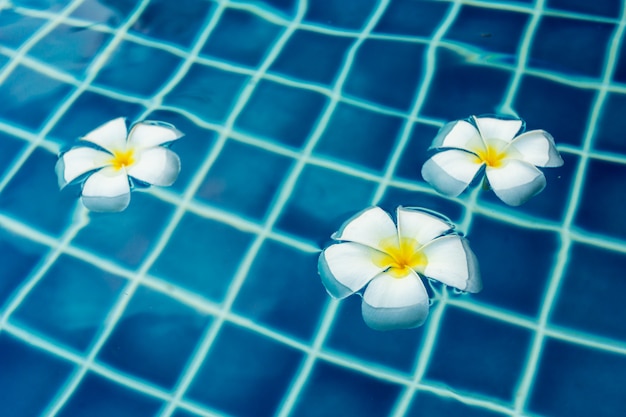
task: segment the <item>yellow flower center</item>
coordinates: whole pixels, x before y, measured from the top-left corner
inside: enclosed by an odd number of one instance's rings
[[[478,156],[477,163],[485,163],[489,167],[499,167],[502,163],[502,161],[506,155],[506,153],[491,145],[487,145],[486,150],[480,150],[476,152]]]
[[[375,257],[374,262],[378,267],[386,267],[388,273],[397,278],[405,277],[408,273],[407,269],[411,269],[417,272],[423,272],[427,263],[427,258],[425,254],[419,250],[420,245],[415,239],[407,238],[403,238],[398,242],[398,238],[394,237],[383,240],[379,243],[380,247],[384,252]]]
[[[134,157],[133,159],[134,152],[132,149],[124,151],[114,151],[113,154],[114,155],[110,162],[115,170],[119,170],[123,167],[127,167],[132,165],[135,161]]]

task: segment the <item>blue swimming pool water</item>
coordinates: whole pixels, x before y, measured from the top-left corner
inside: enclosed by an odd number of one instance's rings
[[[626,6],[618,0],[547,0],[525,1],[313,0],[219,1],[185,0],[0,0],[0,413],[3,417],[250,416],[423,416],[618,416],[626,414],[626,302],[626,215],[626,123]],[[443,291],[423,328],[379,333],[363,324],[358,297],[333,302],[325,292],[315,271],[318,254],[342,222],[356,212],[375,203],[391,210],[398,205],[427,207],[449,216],[468,236],[481,264],[484,291],[470,296]],[[552,132],[566,165],[546,171],[548,188],[524,205],[513,209],[479,189],[451,199],[436,194],[419,176],[432,139],[443,122],[485,113],[519,115],[530,128]],[[54,171],[57,153],[103,122],[122,116],[130,120],[155,119],[172,123],[187,135],[171,147],[182,157],[183,169],[174,186],[135,192],[128,210],[113,214],[89,213],[79,205],[77,188],[59,191]]]

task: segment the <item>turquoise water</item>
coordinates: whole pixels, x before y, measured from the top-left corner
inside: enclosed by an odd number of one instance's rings
[[[626,218],[622,211],[626,200],[626,80],[625,5],[618,1],[466,1],[280,0],[254,1],[0,0],[0,416],[220,416],[617,416],[626,414],[626,302]],[[435,286],[440,294],[423,328],[377,333],[362,322],[359,297],[331,301],[316,272],[317,255],[344,220],[369,205],[425,207],[446,214],[468,236],[481,264],[484,289],[479,294],[459,295]],[[477,188],[454,199],[437,195],[419,176],[430,142],[444,122],[486,112],[520,116],[530,129],[544,129],[553,134],[566,165],[545,171],[548,187],[523,206],[512,208]],[[77,187],[59,191],[54,170],[58,152],[102,123],[118,117],[169,121],[187,135],[171,147],[182,157],[182,171],[174,186],[134,192],[129,209],[121,213],[89,213],[79,204]]]

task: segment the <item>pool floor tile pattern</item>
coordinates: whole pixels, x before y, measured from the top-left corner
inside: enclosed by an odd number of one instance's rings
[[[614,1],[526,0],[522,1],[296,0],[234,1],[0,0],[0,103],[0,157],[0,409],[5,417],[58,416],[264,417],[461,415],[471,417],[592,415],[609,416],[625,414],[626,335],[622,326],[626,225],[623,214],[626,156],[620,123],[626,89],[625,5]],[[485,288],[480,294],[459,296],[435,284],[428,288],[435,297],[428,321],[421,329],[380,333],[363,324],[359,297],[331,301],[315,273],[318,253],[345,218],[373,203],[392,211],[398,205],[427,207],[444,213],[468,234],[481,263]],[[433,137],[443,123],[477,113],[520,114],[529,129],[544,129],[554,134],[566,166],[547,170],[548,188],[522,207],[506,207],[490,192],[471,191],[452,199],[435,194],[418,173]],[[172,146],[184,163],[175,185],[134,192],[129,209],[119,214],[88,213],[79,206],[77,186],[59,192],[53,170],[57,153],[100,124],[116,117],[170,121],[187,135]]]

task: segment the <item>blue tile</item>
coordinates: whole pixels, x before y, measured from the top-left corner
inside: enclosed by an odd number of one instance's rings
[[[216,132],[204,128],[197,125],[179,112],[157,110],[146,117],[146,119],[151,120],[158,120],[173,124],[178,129],[184,133],[184,137],[172,144],[171,149],[181,158],[181,171],[176,181],[167,189],[182,194],[190,183],[205,160],[215,142]]]
[[[576,146],[581,146],[593,98],[596,94],[594,90],[577,88],[546,79],[533,76],[524,76],[518,89],[513,107],[526,122],[528,126],[546,130],[552,134],[557,144],[564,143]]]
[[[293,159],[252,146],[229,140],[223,149],[194,197],[212,205],[217,206],[229,212],[239,214],[251,218],[261,220],[265,217],[269,207],[278,191],[285,175],[292,163]]]
[[[211,407],[239,417],[253,417],[273,415],[291,381],[294,377],[302,359],[302,353],[262,336],[243,329],[226,324],[221,329],[214,344],[185,396],[189,399],[206,404]]]
[[[512,403],[515,396],[519,377],[526,359],[531,340],[531,333],[525,329],[491,319],[453,307],[448,307],[445,312],[442,323],[439,328],[437,340],[425,377],[426,378],[448,386],[453,390],[471,392],[476,396],[486,396]]]
[[[297,0],[257,0],[256,3],[262,3],[262,8],[271,13],[278,13],[284,15],[283,18],[289,16],[294,16],[297,4]]]
[[[397,370],[409,375],[413,369],[417,350],[422,342],[423,336],[423,329],[416,329],[382,332],[371,329],[363,321],[361,310],[362,297],[355,295],[347,298],[342,301],[331,332],[324,345],[324,350],[331,353],[336,352],[358,358],[354,361],[362,361]]]
[[[398,206],[413,207],[421,207],[438,212],[456,223],[460,222],[464,213],[464,206],[458,202],[439,195],[429,194],[404,189],[391,186],[385,190],[385,193],[378,205],[393,213]]]
[[[599,0],[595,1],[581,0],[547,0],[545,7],[550,9],[554,9],[577,13],[588,15],[593,15],[588,17],[591,19],[596,15],[614,18],[619,18],[620,14],[620,2],[612,0]]]
[[[207,121],[221,123],[226,119],[240,92],[248,80],[247,76],[225,71],[199,64],[193,64],[185,76],[164,99],[164,104],[179,107]]]
[[[2,265],[2,278],[0,281],[0,312],[3,305],[7,302],[15,290],[23,283],[25,279],[39,262],[47,248],[29,240],[9,232],[0,226],[0,265]]]
[[[57,156],[38,148],[28,158],[0,195],[0,206],[5,214],[9,214],[15,218],[37,228],[43,232],[55,235],[60,235],[70,223],[72,218],[76,200],[69,192],[63,193],[59,191],[57,180],[54,170]],[[42,203],[46,208],[42,211]]]
[[[507,3],[508,4],[514,5],[518,4],[523,7],[525,3],[532,3],[535,1],[533,0],[508,0]],[[482,2],[487,3],[493,3],[497,5],[493,7],[497,7],[502,5],[502,0],[481,0]]]
[[[270,68],[270,72],[285,76],[319,84],[330,85],[339,73],[347,50],[354,41],[353,37],[343,37],[305,30],[296,30],[291,36]]]
[[[36,18],[22,15],[15,12],[10,9],[4,9],[0,15],[0,26],[2,29],[0,32],[0,44],[6,47],[16,50],[30,38],[40,27],[46,23],[46,20]]]
[[[67,6],[67,1],[63,0],[12,0],[11,2],[13,6],[41,10],[56,11],[61,10],[65,6]]]
[[[371,205],[371,199],[375,190],[375,184],[365,180],[319,167],[309,166],[304,169],[300,176],[290,199],[277,223],[278,228],[287,232],[322,244],[330,239],[330,235],[336,231],[340,226],[354,214]]]
[[[258,324],[265,325],[303,340],[312,340],[322,308],[329,298],[315,272],[319,253],[304,253],[283,244],[268,240],[263,245],[254,262],[233,306],[233,311],[251,319]]]
[[[199,2],[195,0],[178,0],[174,2],[167,0],[153,0],[141,14],[138,20],[128,32],[152,38],[176,45],[189,48],[205,25],[210,14],[216,7],[212,2]]]
[[[28,142],[21,139],[16,138],[7,134],[3,132],[0,132],[0,143],[2,148],[2,152],[0,152],[0,178],[9,168],[12,163],[18,155],[25,147]]]
[[[461,9],[454,22],[446,32],[444,40],[452,41],[488,52],[498,52],[512,56],[516,54],[524,34],[529,15],[521,13],[483,7],[469,6],[465,5]]]
[[[89,30],[78,30],[74,27],[65,25],[57,25],[53,31],[41,40],[29,51],[29,55],[39,60],[48,65],[83,79],[85,71],[95,58],[111,39],[111,35],[101,32]]]
[[[20,417],[41,415],[44,411],[47,403],[51,401],[69,376],[73,366],[57,357],[35,348],[28,344],[14,338],[5,332],[1,332],[0,337],[0,382],[0,407],[3,417]]]
[[[42,74],[23,66],[17,66],[8,77],[0,86],[0,103],[11,103],[10,107],[5,105],[0,107],[0,119],[5,121],[12,125],[18,125],[30,130],[37,130],[53,113],[65,99],[72,89],[69,85],[47,77]]]
[[[626,43],[622,43],[620,49],[617,53],[615,67],[613,72],[612,77],[614,81],[622,84],[626,84]]]
[[[479,405],[475,406],[463,403],[453,398],[442,397],[430,392],[422,391],[417,391],[410,408],[406,415],[413,416],[422,416],[426,417],[447,416],[480,417],[502,417],[510,415],[508,414],[503,414],[484,408]]]
[[[189,411],[179,409],[172,415],[175,417],[200,417],[203,415],[193,413]]]
[[[580,159],[577,155],[566,153],[561,154],[564,161],[564,166],[553,168],[540,168],[546,178],[547,185],[543,191],[522,205],[515,207],[506,207],[511,213],[518,213],[522,216],[527,215],[533,215],[543,219],[558,222],[562,221],[571,202],[569,200],[572,187],[576,177],[576,172]],[[484,202],[488,202],[495,205],[504,206],[504,203],[490,190],[479,192],[479,201]]]
[[[605,60],[606,46],[614,29],[614,25],[569,18],[547,16],[542,18],[534,37],[530,52],[529,66],[534,69],[555,71],[571,75],[579,75],[597,78],[601,77]],[[563,39],[576,39],[576,42],[564,42]]]
[[[364,42],[359,49],[353,62],[347,79],[344,85],[344,93],[349,95],[385,106],[403,110],[408,110],[411,105],[422,74],[425,45],[387,40],[369,39]]]
[[[329,121],[314,151],[316,155],[329,157],[339,162],[343,165],[356,165],[356,169],[368,169],[378,171],[383,170],[393,151],[393,147],[398,141],[404,120],[398,117],[387,115],[344,103],[339,103]]]
[[[570,249],[568,265],[555,307],[550,318],[552,324],[563,326],[618,340],[626,340],[626,329],[623,325],[622,317],[626,317],[626,306],[623,302],[623,295],[626,291],[626,280],[622,279],[622,274],[626,267],[626,257],[621,253],[613,252],[599,248],[575,243]]]
[[[405,35],[410,35],[424,37],[428,37],[438,28],[445,16],[449,8],[449,4],[442,2],[403,0],[396,0],[390,2],[382,17],[372,32],[379,33]]]
[[[421,177],[421,167],[431,155],[428,149],[439,131],[439,127],[420,123],[413,123],[411,133],[408,141],[398,161],[394,174],[395,177],[412,181],[418,181],[426,184]]]
[[[124,41],[118,46],[98,73],[94,81],[94,85],[143,98],[150,97],[160,90],[176,72],[182,62],[180,58],[162,50],[148,47],[128,41]]]
[[[110,380],[93,373],[88,373],[58,415],[64,417],[88,416],[93,417],[109,417],[113,416],[121,417],[153,416],[164,405],[160,400],[116,383]]]
[[[536,318],[541,307],[542,298],[552,270],[552,266],[559,249],[558,235],[551,232],[524,228],[496,221],[481,215],[475,215],[468,237],[479,261],[483,283],[483,291],[474,296],[479,302],[491,304],[505,310]],[[532,265],[528,266],[531,258]]]
[[[608,93],[603,106],[599,121],[596,125],[594,130],[595,136],[593,146],[595,150],[621,153],[622,155],[626,154],[626,142],[623,137],[623,131],[621,121],[626,111],[626,95],[619,93]]]
[[[374,0],[346,0],[339,2],[332,0],[317,0],[309,3],[304,18],[305,21],[331,27],[335,29],[339,28],[352,29],[357,30],[362,28],[367,22],[369,16],[373,13],[378,3]]]
[[[338,415],[345,417],[378,417],[388,415],[401,391],[400,386],[369,377],[344,368],[339,367],[318,360],[308,380],[302,393],[298,399],[292,415],[300,417],[312,417]]]
[[[81,230],[73,241],[76,245],[89,250],[103,258],[113,260],[133,269],[139,266],[156,244],[160,234],[166,226],[174,210],[173,206],[167,204],[156,198],[142,192],[133,192],[129,207],[121,213],[90,213],[90,223]]]
[[[179,378],[210,320],[208,316],[167,296],[145,287],[140,287],[134,294],[123,315],[100,352],[97,359],[122,371],[171,390]]]
[[[87,134],[94,129],[105,123],[118,117],[125,117],[130,122],[140,115],[144,108],[141,106],[133,103],[117,100],[104,96],[90,92],[83,92],[72,104],[57,123],[54,126],[48,138],[56,141],[62,145],[62,148],[68,148],[75,144],[76,139]]]
[[[84,0],[71,14],[72,17],[105,24],[113,28],[118,27],[127,19],[138,6],[137,2],[132,2],[121,0]]]
[[[626,182],[626,165],[612,162],[590,159],[588,165],[583,188],[574,222],[576,226],[594,233],[599,233],[623,240],[626,239],[626,219],[623,208],[626,203],[626,194],[623,189]]]
[[[186,214],[178,225],[162,254],[157,260],[150,272],[156,275],[217,302],[221,302],[229,286],[241,259],[244,255],[252,238],[252,236],[227,225],[191,214]]]
[[[489,113],[495,113],[497,108],[500,104],[507,89],[511,76],[510,72],[500,69],[467,62],[456,53],[439,47],[436,54],[436,63],[434,76],[428,87],[428,94],[420,114],[448,121],[465,118],[471,115],[477,115]]]
[[[531,412],[557,416],[578,415],[582,416],[589,415],[596,417],[612,417],[623,414],[624,408],[624,390],[623,377],[626,373],[626,355],[592,349],[558,340],[548,339],[545,344],[542,355],[528,408]]]
[[[212,32],[202,49],[202,54],[212,57],[251,67],[259,66],[264,57],[269,51],[283,29],[283,27],[270,22],[248,11],[227,8],[223,13],[217,25]]]
[[[25,299],[12,316],[12,321],[23,323],[33,329],[79,351],[85,351],[92,341],[115,302],[126,281],[122,278],[98,269],[87,263],[68,256],[61,256],[53,265]]]
[[[292,87],[270,81],[264,80],[259,82],[252,95],[236,121],[235,127],[240,130],[291,146],[298,147],[305,142],[322,112],[323,108],[327,101],[326,97],[316,92]]]

